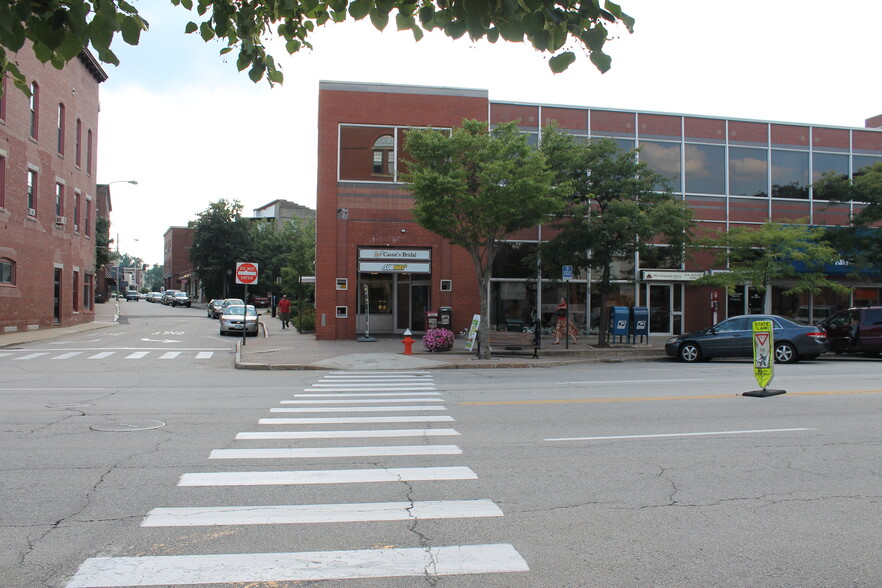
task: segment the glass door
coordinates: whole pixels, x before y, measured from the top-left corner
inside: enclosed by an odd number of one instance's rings
[[[402,332],[407,328],[414,332],[425,332],[425,314],[430,308],[430,281],[409,281],[403,276],[399,274],[396,290],[396,332]]]
[[[672,301],[673,303],[672,290],[673,286],[669,284],[650,284],[648,297],[649,303],[649,319],[650,333],[659,334],[667,334],[672,333]]]

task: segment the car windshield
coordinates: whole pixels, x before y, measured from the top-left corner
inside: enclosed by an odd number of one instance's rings
[[[245,311],[245,307],[240,305],[234,305],[228,307],[225,312],[226,315],[241,316]],[[247,316],[257,316],[256,310],[251,306],[247,306]]]

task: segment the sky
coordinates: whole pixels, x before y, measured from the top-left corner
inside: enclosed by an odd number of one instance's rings
[[[97,156],[98,182],[112,184],[111,238],[118,239],[120,250],[152,264],[163,262],[163,235],[170,226],[184,226],[220,198],[241,202],[244,215],[278,198],[315,208],[318,85],[320,80],[439,86],[488,90],[491,100],[628,109],[854,127],[863,127],[865,119],[882,113],[882,78],[878,71],[882,45],[882,3],[878,0],[745,0],[727,3],[704,0],[620,0],[623,10],[636,19],[634,34],[615,28],[605,48],[613,58],[611,71],[601,75],[583,55],[562,74],[551,74],[545,55],[522,43],[452,40],[435,31],[415,43],[411,32],[394,30],[394,23],[381,33],[366,21],[324,25],[310,37],[314,48],[289,57],[279,43],[271,51],[286,76],[284,85],[255,84],[235,69],[235,51],[225,58],[219,56],[220,45],[183,32],[185,24],[197,15],[163,0],[133,2],[151,26],[134,48],[117,39],[112,46],[122,64],[104,67],[110,78],[101,85]]]

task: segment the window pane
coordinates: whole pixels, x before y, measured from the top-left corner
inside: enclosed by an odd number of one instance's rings
[[[720,146],[693,144],[687,144],[685,148],[686,191],[690,193],[705,194],[725,194],[725,148]]]
[[[738,147],[731,147],[729,153],[729,193],[733,195],[756,196],[764,197],[768,195],[767,186],[767,154],[765,150]]]
[[[796,151],[786,151],[772,150],[772,196],[787,198],[794,198],[807,199],[809,178],[808,163],[808,152]]]
[[[837,175],[844,179],[848,179],[849,169],[849,160],[848,155],[842,154],[821,153],[815,152],[813,156],[812,182],[817,183],[826,173],[832,173]],[[837,195],[834,191],[822,189],[819,185],[813,188],[813,198],[823,200],[835,199]]]
[[[535,265],[536,243],[507,242],[501,245],[493,263],[492,278],[525,278],[534,276],[536,272]]]
[[[340,130],[339,164],[341,180],[369,181],[390,181],[383,168],[383,163],[386,159],[386,151],[392,149],[394,145],[394,129],[390,127],[371,127],[343,126]]]
[[[646,163],[649,167],[663,176],[668,180],[668,186],[671,190],[680,191],[680,144],[676,143],[653,142],[641,141],[640,161]],[[656,184],[653,189],[663,190],[662,184]]]

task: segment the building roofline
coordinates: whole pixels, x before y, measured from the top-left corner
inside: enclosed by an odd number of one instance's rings
[[[488,99],[489,90],[462,88],[425,86],[359,82],[331,81],[319,80],[319,91],[334,91],[367,92],[413,94],[478,98]]]
[[[82,52],[80,52],[78,56],[80,60],[86,67],[99,84],[107,80],[109,76],[100,65],[98,61],[90,51],[85,47]]]

